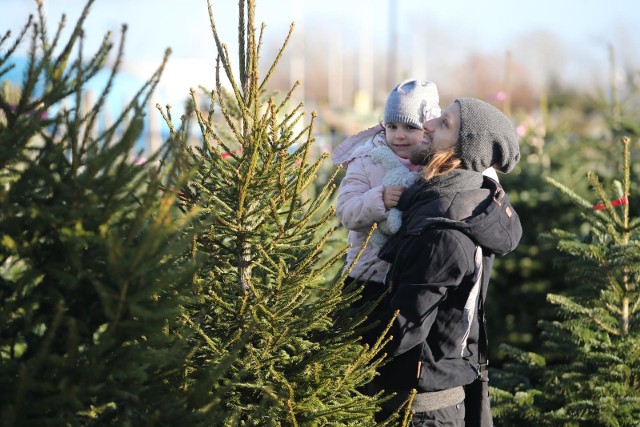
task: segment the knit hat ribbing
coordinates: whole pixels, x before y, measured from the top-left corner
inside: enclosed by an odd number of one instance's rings
[[[506,173],[510,172],[520,160],[520,155],[517,135],[514,127],[510,120],[498,109],[490,104],[475,98],[461,98],[454,100],[460,105],[460,130],[458,140],[462,163],[462,168],[480,172],[492,166],[499,171]]]
[[[413,79],[403,81],[399,84],[391,91],[386,100],[384,116],[384,123],[402,123],[410,125],[417,128],[423,128],[423,122],[440,116],[439,97],[436,85],[432,82]]]

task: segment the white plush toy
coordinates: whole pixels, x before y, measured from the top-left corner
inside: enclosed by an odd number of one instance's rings
[[[379,146],[370,151],[373,159],[382,164],[385,169],[385,173],[382,183],[385,186],[400,185],[407,187],[411,186],[419,177],[419,171],[413,171],[404,166],[390,148],[386,146]],[[385,242],[389,235],[396,233],[400,228],[402,221],[402,212],[396,208],[390,208],[387,218],[379,223],[377,228],[371,238],[372,242],[380,246]]]

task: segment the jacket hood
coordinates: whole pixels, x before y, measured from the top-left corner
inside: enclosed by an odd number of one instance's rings
[[[332,149],[331,158],[335,165],[345,165],[352,160],[367,154],[371,148],[382,145],[386,145],[384,135],[384,127],[378,124],[346,139],[340,144]],[[368,144],[370,147],[363,147]]]
[[[504,255],[512,251],[517,247],[522,235],[522,228],[519,217],[499,183],[485,176],[480,189],[464,191],[453,195],[446,195],[438,197],[429,197],[428,190],[415,192],[409,204],[413,208],[407,210],[405,217],[407,234],[418,235],[428,228],[446,228],[458,230],[469,237],[482,248],[498,255]]]

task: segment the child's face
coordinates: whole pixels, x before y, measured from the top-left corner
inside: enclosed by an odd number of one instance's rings
[[[420,128],[416,128],[406,124],[400,123],[387,123],[385,126],[387,146],[398,156],[405,159],[408,159],[415,146],[423,144],[424,134],[424,130]]]

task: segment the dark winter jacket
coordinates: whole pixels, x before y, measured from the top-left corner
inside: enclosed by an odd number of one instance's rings
[[[477,281],[484,301],[495,254],[503,255],[515,249],[523,232],[519,219],[500,185],[490,178],[484,178],[482,187],[444,195],[434,193],[425,185],[414,185],[405,192],[398,207],[404,211],[402,228],[381,248],[380,257],[391,264],[386,280],[389,292],[373,315],[381,323],[365,336],[365,341],[374,342],[396,311],[400,311],[389,333],[394,337],[384,350],[393,357],[381,370],[376,382],[387,389],[408,390],[415,388],[420,392],[443,390],[471,383],[478,375],[477,368],[479,329],[478,316],[473,317],[471,324],[464,321],[465,306],[477,308],[478,300],[472,291],[476,269],[475,251],[478,246],[482,249],[483,281]]]

